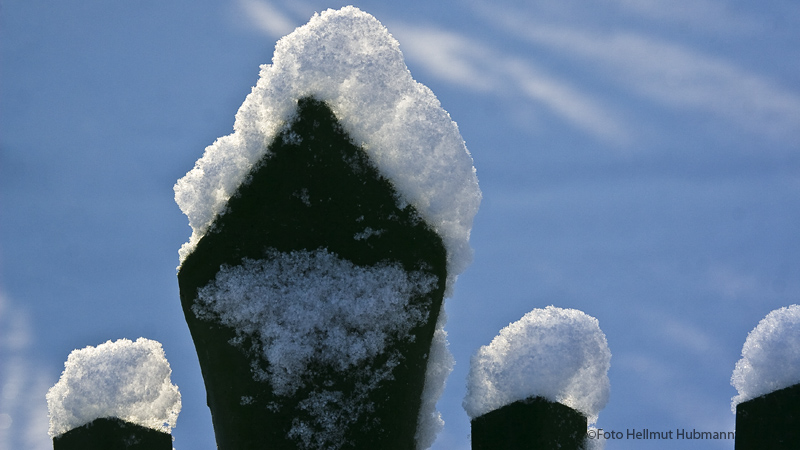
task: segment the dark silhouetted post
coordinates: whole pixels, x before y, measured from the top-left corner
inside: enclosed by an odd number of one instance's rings
[[[182,248],[178,279],[182,306],[198,354],[219,449],[413,449],[430,445],[441,422],[434,407],[450,366],[440,314],[445,296],[471,260],[469,233],[481,196],[472,160],[457,127],[431,91],[412,79],[396,41],[377,19],[352,6],[322,12],[278,42],[271,64],[261,66],[260,78],[237,113],[233,134],[216,140],[175,187],[176,201],[188,218],[193,234]]]
[[[117,418],[99,418],[85,425],[73,429],[53,439],[54,450],[172,450],[172,438],[170,434],[121,420]]]
[[[540,397],[537,397],[515,402],[471,420],[472,450],[498,450],[509,449],[520,450],[581,449],[586,436],[587,418],[579,412],[562,404],[549,401]]]
[[[327,105],[312,98],[300,99],[295,120],[271,142],[268,154],[228,203],[227,209],[184,261],[178,274],[182,305],[199,356],[219,449],[304,448],[297,441],[298,423],[305,420],[306,431],[314,438],[325,439],[326,429],[316,429],[315,420],[304,408],[320,388],[344,397],[357,395],[363,381],[320,364],[303,376],[303,387],[291,395],[276,395],[269,381],[254,378],[254,368],[269,374],[271,364],[259,356],[253,341],[238,339],[236,329],[197,316],[194,309],[198,299],[198,290],[212,282],[222,266],[231,267],[242,265],[244,260],[268,260],[277,254],[324,249],[362,268],[390,262],[400,264],[405,271],[422,271],[437,280],[434,290],[406,301],[425,309],[426,320],[411,330],[414,339],[389,343],[385,354],[400,352],[400,364],[380,356],[351,372],[391,373],[370,389],[356,423],[343,424],[336,432],[342,435],[334,442],[319,442],[310,448],[397,449],[413,449],[430,346],[444,295],[446,276],[446,253],[441,239],[418,215],[412,206],[398,207],[396,193],[390,183],[380,175],[363,150],[353,144]],[[331,409],[331,417],[353,414],[336,410],[336,403],[320,406]],[[366,229],[381,230],[365,239],[353,239]]]
[[[741,403],[736,406],[736,425],[735,450],[794,450],[800,448],[800,383]]]

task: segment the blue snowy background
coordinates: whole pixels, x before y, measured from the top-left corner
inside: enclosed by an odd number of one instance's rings
[[[413,76],[432,89],[457,123],[475,161],[484,199],[473,228],[474,263],[460,278],[447,305],[450,348],[457,362],[439,406],[447,425],[433,448],[440,450],[469,449],[469,422],[461,406],[471,353],[531,309],[551,305],[578,309],[598,318],[612,351],[610,400],[596,426],[606,429],[733,431],[730,377],[748,332],[771,310],[800,302],[800,4],[793,0],[750,2],[706,0],[417,1],[400,2],[361,1],[354,4],[377,17],[399,41]],[[57,381],[69,351],[113,339],[145,337],[162,342],[184,400],[174,433],[176,449],[214,449],[215,443],[196,356],[180,307],[175,270],[179,248],[192,232],[173,199],[172,186],[216,138],[232,132],[234,113],[257,80],[259,64],[270,63],[275,41],[319,11],[349,3],[278,0],[197,1],[2,0],[0,12],[0,449],[50,449],[45,391]],[[733,449],[733,441],[608,441],[607,449]]]

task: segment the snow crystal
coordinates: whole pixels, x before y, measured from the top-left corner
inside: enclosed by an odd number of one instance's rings
[[[59,380],[47,393],[50,422],[49,435],[54,437],[100,418],[114,417],[139,425],[169,433],[174,426],[181,408],[181,397],[177,387],[170,382],[171,369],[160,343],[139,337],[135,342],[123,338],[114,342],[109,341],[96,347],[91,346],[71,352],[65,364],[65,368]]]
[[[254,375],[257,380],[268,381],[277,396],[293,395],[302,387],[309,364],[320,365],[361,380],[352,396],[345,398],[338,392],[329,392],[318,386],[299,406],[315,418],[315,426],[297,421],[289,435],[305,441],[309,439],[336,440],[333,434],[344,432],[344,426],[367,412],[366,397],[378,383],[391,378],[391,370],[401,362],[399,350],[388,350],[394,343],[413,340],[412,330],[428,319],[430,304],[423,302],[411,304],[409,299],[430,293],[436,286],[436,276],[420,271],[406,272],[399,263],[360,267],[323,249],[314,251],[270,252],[264,260],[245,259],[240,266],[223,266],[211,283],[198,290],[198,298],[193,310],[199,318],[216,321],[236,329],[239,344],[249,337],[256,337],[255,350],[258,357],[269,363],[266,371],[254,364]],[[388,356],[388,362],[378,370],[368,364],[379,355]],[[304,431],[320,427],[327,431],[320,436]],[[331,405],[335,405],[339,416],[331,417]]]
[[[735,414],[737,404],[800,383],[800,305],[790,305],[770,312],[748,335],[742,349],[742,358],[736,363],[730,383],[738,390],[738,395],[732,398],[732,409]]]
[[[190,253],[253,167],[264,155],[270,142],[295,113],[298,99],[310,96],[327,103],[355,143],[365,150],[382,175],[392,182],[402,201],[412,204],[428,224],[443,238],[448,254],[448,293],[457,275],[472,261],[468,241],[473,218],[477,211],[481,196],[471,158],[457,127],[430,89],[415,81],[406,66],[398,43],[378,20],[350,5],[337,11],[329,10],[312,17],[309,23],[283,38],[277,43],[271,65],[261,65],[260,78],[236,114],[233,134],[220,138],[207,148],[192,170],[175,185],[175,198],[193,229],[191,239],[180,250],[181,262]]]
[[[472,419],[514,402],[536,396],[571,407],[586,415],[590,423],[594,423],[599,412],[608,401],[610,386],[607,374],[611,356],[606,339],[596,319],[578,310],[564,309],[549,306],[544,309],[534,309],[519,320],[502,329],[489,345],[481,347],[472,358],[464,403],[465,410]]]

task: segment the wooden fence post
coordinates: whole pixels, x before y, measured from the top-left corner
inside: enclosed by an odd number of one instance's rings
[[[540,396],[512,403],[471,420],[472,450],[548,450],[552,449],[577,450],[583,447],[587,431],[587,417],[577,411],[560,403],[548,401]]]
[[[800,448],[800,383],[741,403],[736,406],[736,423],[735,450],[760,450],[764,449],[779,450],[791,450]]]
[[[145,427],[115,418],[99,418],[85,425],[73,429],[53,438],[54,450],[172,450],[172,437],[169,433]]]
[[[295,121],[273,140],[268,154],[228,203],[228,207],[184,261],[178,274],[182,305],[199,356],[219,449],[266,448],[354,448],[413,449],[430,347],[443,300],[446,278],[446,253],[440,237],[419,217],[411,205],[399,208],[391,184],[379,174],[362,149],[355,146],[341,128],[328,105],[315,99],[306,97],[299,102]],[[408,273],[420,271],[435,280],[431,290],[405,299],[408,307],[424,312],[424,320],[409,330],[413,338],[387,342],[383,353],[351,369],[351,373],[388,374],[368,390],[355,411],[340,410],[339,399],[359,397],[362,383],[370,382],[335,370],[320,361],[311,361],[311,370],[302,375],[301,387],[289,395],[276,393],[271,380],[254,378],[254,372],[275,373],[273,365],[258,352],[266,345],[255,336],[241,336],[236,328],[198,315],[198,291],[213,282],[222,268],[242,266],[245,260],[270,262],[293,252],[309,252],[321,249],[360,267],[371,267],[392,263]],[[307,404],[322,395],[329,404],[317,407],[328,417],[317,417]],[[377,230],[362,239],[357,239],[364,230]],[[320,440],[316,444],[304,443],[304,439]],[[298,273],[285,273],[286,279],[296,277]],[[287,298],[285,308],[293,306]]]

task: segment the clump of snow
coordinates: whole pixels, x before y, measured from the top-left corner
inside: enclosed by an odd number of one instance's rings
[[[447,319],[443,303],[438,319],[431,346],[426,373],[426,379],[422,396],[422,401],[415,440],[417,450],[423,450],[429,448],[435,440],[438,433],[444,426],[444,422],[436,408],[436,403],[444,391],[446,379],[452,371],[455,361],[448,348],[447,334],[444,328]]]
[[[50,422],[49,435],[55,437],[70,430],[89,423],[96,419],[114,417],[139,425],[169,433],[174,426],[181,408],[181,397],[177,387],[170,382],[171,369],[159,342],[139,337],[135,342],[123,338],[114,342],[109,341],[96,347],[91,346],[71,352],[65,364],[65,368],[59,380],[47,393]]]
[[[390,379],[392,369],[401,363],[402,355],[393,345],[413,339],[412,329],[424,323],[428,319],[430,303],[410,304],[409,299],[431,292],[436,286],[436,276],[420,271],[406,272],[399,263],[360,267],[323,249],[314,251],[270,252],[264,260],[245,259],[240,266],[223,266],[211,283],[200,289],[193,310],[199,318],[216,321],[236,329],[238,345],[244,342],[244,338],[255,338],[254,350],[259,358],[269,363],[266,371],[254,363],[254,378],[269,382],[277,396],[292,396],[303,385],[310,364],[321,365],[349,378],[359,380],[352,396],[318,388],[298,406],[311,414],[315,423],[297,422],[289,434],[315,447],[324,447],[326,442],[335,442],[348,423],[353,423],[368,412],[367,396],[380,382]],[[379,355],[388,356],[388,363],[377,369],[368,364]]]
[[[262,358],[269,362],[269,372],[255,371],[262,381],[269,380],[275,393],[282,396],[291,395],[297,390],[309,363],[321,363],[343,373],[378,355],[395,339],[409,339],[411,329],[427,320],[426,305],[409,305],[408,298],[429,292],[435,287],[436,277],[422,272],[406,273],[399,264],[384,264],[372,267],[359,267],[323,249],[312,252],[298,251],[288,253],[270,252],[266,260],[245,259],[241,266],[222,266],[214,281],[199,290],[193,310],[199,318],[214,320],[235,329],[240,337],[258,336]]]
[[[600,411],[608,401],[610,386],[607,374],[611,356],[606,339],[596,319],[578,310],[564,309],[549,306],[544,309],[534,309],[519,320],[502,329],[489,345],[481,347],[472,358],[467,384],[467,393],[463,405],[470,418],[475,418],[514,402],[536,396],[568,406],[586,415],[590,423],[594,423]]]
[[[337,11],[328,10],[311,18],[310,22],[277,42],[271,65],[261,65],[260,78],[236,114],[233,134],[220,138],[207,148],[192,170],[176,183],[175,191],[176,202],[187,216],[193,231],[190,240],[180,249],[181,262],[192,251],[218,214],[223,214],[226,203],[256,163],[267,151],[267,146],[295,112],[298,99],[310,96],[327,103],[355,143],[365,150],[382,175],[391,181],[403,202],[411,203],[426,221],[443,239],[448,255],[448,293],[455,279],[471,261],[471,250],[468,243],[472,222],[480,203],[481,195],[471,157],[455,124],[430,89],[414,80],[406,66],[398,43],[378,20],[350,5]]]
[[[730,383],[738,390],[738,395],[732,398],[732,409],[734,413],[738,404],[770,393],[800,383],[800,305],[790,305],[770,312],[748,335],[742,349],[742,358],[736,363]]]

